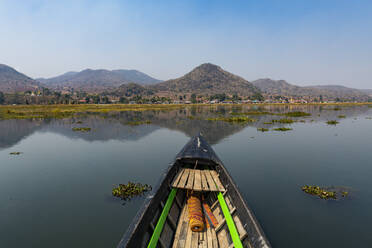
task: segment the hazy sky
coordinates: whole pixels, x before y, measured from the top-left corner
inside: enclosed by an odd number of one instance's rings
[[[353,87],[372,89],[372,1],[344,0],[330,1],[324,0],[268,1],[262,0],[230,1],[182,0],[160,1],[122,1],[99,0],[79,1],[0,0],[0,62],[11,66],[32,77],[51,77],[71,70],[78,71],[86,68],[125,69],[137,69],[157,78],[164,79],[179,77],[201,63],[209,62],[220,65],[225,69],[249,80],[265,77],[276,79],[285,79],[291,83],[303,85],[318,84],[342,84]]]

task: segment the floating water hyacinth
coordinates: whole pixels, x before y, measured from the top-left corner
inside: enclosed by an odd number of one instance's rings
[[[290,119],[280,119],[278,120],[272,120],[272,123],[278,123],[287,124],[291,124],[295,122],[294,120]]]
[[[132,121],[127,123],[128,125],[133,126],[137,126],[146,124],[150,124],[153,123],[149,120],[145,120],[147,121]]]
[[[279,127],[281,128],[276,128],[272,130],[277,131],[282,131],[282,132],[294,130],[291,128]]]
[[[306,185],[302,187],[302,191],[304,191],[306,193],[317,196],[322,199],[334,199],[334,200],[346,197],[349,193],[345,187],[329,187],[311,186]]]
[[[120,198],[123,200],[129,200],[133,197],[135,196],[142,195],[148,191],[152,191],[152,187],[150,185],[138,183],[129,182],[126,184],[120,184],[112,189],[112,195],[116,197]]]
[[[244,116],[239,116],[235,117],[225,117],[209,118],[206,120],[213,121],[221,121],[233,123],[241,123],[250,122],[254,122],[258,121],[256,119],[252,119]]]
[[[339,122],[335,120],[330,120],[326,122],[328,125],[335,125],[339,124]]]
[[[284,114],[285,116],[292,117],[302,117],[311,116],[311,114],[309,113],[298,111],[294,111],[296,112],[289,112]]]
[[[11,152],[8,154],[13,155],[19,155],[23,153],[21,152]]]
[[[85,127],[79,127],[81,128],[76,127],[71,129],[73,130],[71,131],[78,132],[87,132],[91,131],[91,128]]]

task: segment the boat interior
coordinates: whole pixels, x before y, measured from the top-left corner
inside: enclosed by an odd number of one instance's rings
[[[266,248],[271,247],[253,214],[246,204],[231,177],[222,163],[214,152],[200,135],[192,139],[183,149],[164,173],[152,194],[147,196],[145,202],[120,242],[118,248],[130,248],[134,247],[161,248],[193,248],[197,247],[210,248],[248,247],[257,248]]]
[[[226,221],[218,199],[218,194],[222,193],[224,199],[235,224],[240,240],[244,240],[247,236],[247,232],[244,227],[236,211],[236,207],[233,203],[227,191],[223,185],[216,170],[216,166],[208,162],[196,160],[184,160],[180,165],[176,175],[170,187],[177,189],[175,199],[170,210],[162,233],[158,242],[158,247],[188,248],[195,247],[211,248],[226,247],[234,247],[228,226],[226,225]],[[209,221],[204,211],[204,218],[203,229],[194,232],[191,227],[192,223],[189,214],[189,203],[188,199],[190,195],[196,195],[201,202],[208,205],[215,218],[214,224]]]

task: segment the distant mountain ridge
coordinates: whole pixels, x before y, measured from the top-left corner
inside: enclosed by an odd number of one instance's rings
[[[371,98],[372,96],[372,89],[362,89],[362,93],[363,92],[370,96]]]
[[[216,65],[208,63],[205,63],[195,68],[190,72],[179,78],[165,81],[151,86],[154,90],[181,93],[213,94],[220,94],[224,93],[229,94],[236,94],[248,96],[261,92],[260,90],[244,79],[224,70],[220,67]]]
[[[94,70],[90,69],[86,69],[79,72],[68,72],[59,76],[47,79],[41,78],[37,79],[44,84],[52,88],[61,88],[66,87],[73,88],[77,90],[82,90],[90,92],[99,91],[116,88],[123,84],[131,82],[144,85],[148,85],[157,83],[162,81],[151,77],[146,74],[136,70],[108,70],[102,69]]]
[[[362,90],[347,87],[338,85],[329,85],[307,86],[303,87],[290,84],[284,80],[274,80],[267,78],[263,79],[259,79],[252,82],[255,86],[259,88],[263,93],[270,95],[276,95],[298,97],[304,96],[317,97],[321,96],[336,99],[336,98],[352,100],[355,98],[362,100],[368,100],[369,98],[368,94]]]
[[[38,88],[39,87],[39,83],[31,78],[17,71],[13,68],[3,64],[0,64],[0,91],[3,92],[8,93],[21,92],[29,90],[34,90]]]
[[[306,86],[304,87],[290,84],[284,80],[273,80],[268,78],[260,79],[250,82],[243,78],[226,71],[216,65],[209,63],[205,63],[194,68],[193,70],[178,78],[165,81],[161,81],[153,78],[142,72],[135,70],[96,70],[88,69],[78,72],[71,71],[56,77],[45,79],[42,78],[35,80],[27,76],[4,64],[0,64],[0,91],[7,93],[22,92],[30,90],[35,90],[41,87],[45,87],[55,90],[61,90],[67,88],[74,88],[75,92],[81,90],[90,93],[96,93],[105,91],[117,96],[121,95],[130,96],[140,95],[147,96],[155,94],[161,95],[165,93],[171,96],[179,93],[184,94],[194,93],[200,95],[226,94],[230,95],[237,94],[241,96],[251,96],[262,92],[266,95],[274,95],[300,97],[318,97],[322,96],[328,99],[335,99],[367,101],[372,99],[372,89],[355,89],[339,85],[328,85]]]

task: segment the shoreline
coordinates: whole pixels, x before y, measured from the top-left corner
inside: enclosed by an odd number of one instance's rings
[[[186,108],[205,107],[219,107],[223,106],[226,107],[249,106],[362,106],[364,105],[372,107],[372,102],[350,103],[248,103],[224,104],[221,103],[217,104],[141,104],[67,104],[45,105],[0,105],[0,120],[13,119],[22,119],[45,118],[65,118],[74,116],[76,114],[85,114],[83,113],[93,114],[114,112],[135,111],[149,111],[154,110],[163,111],[167,111]]]

